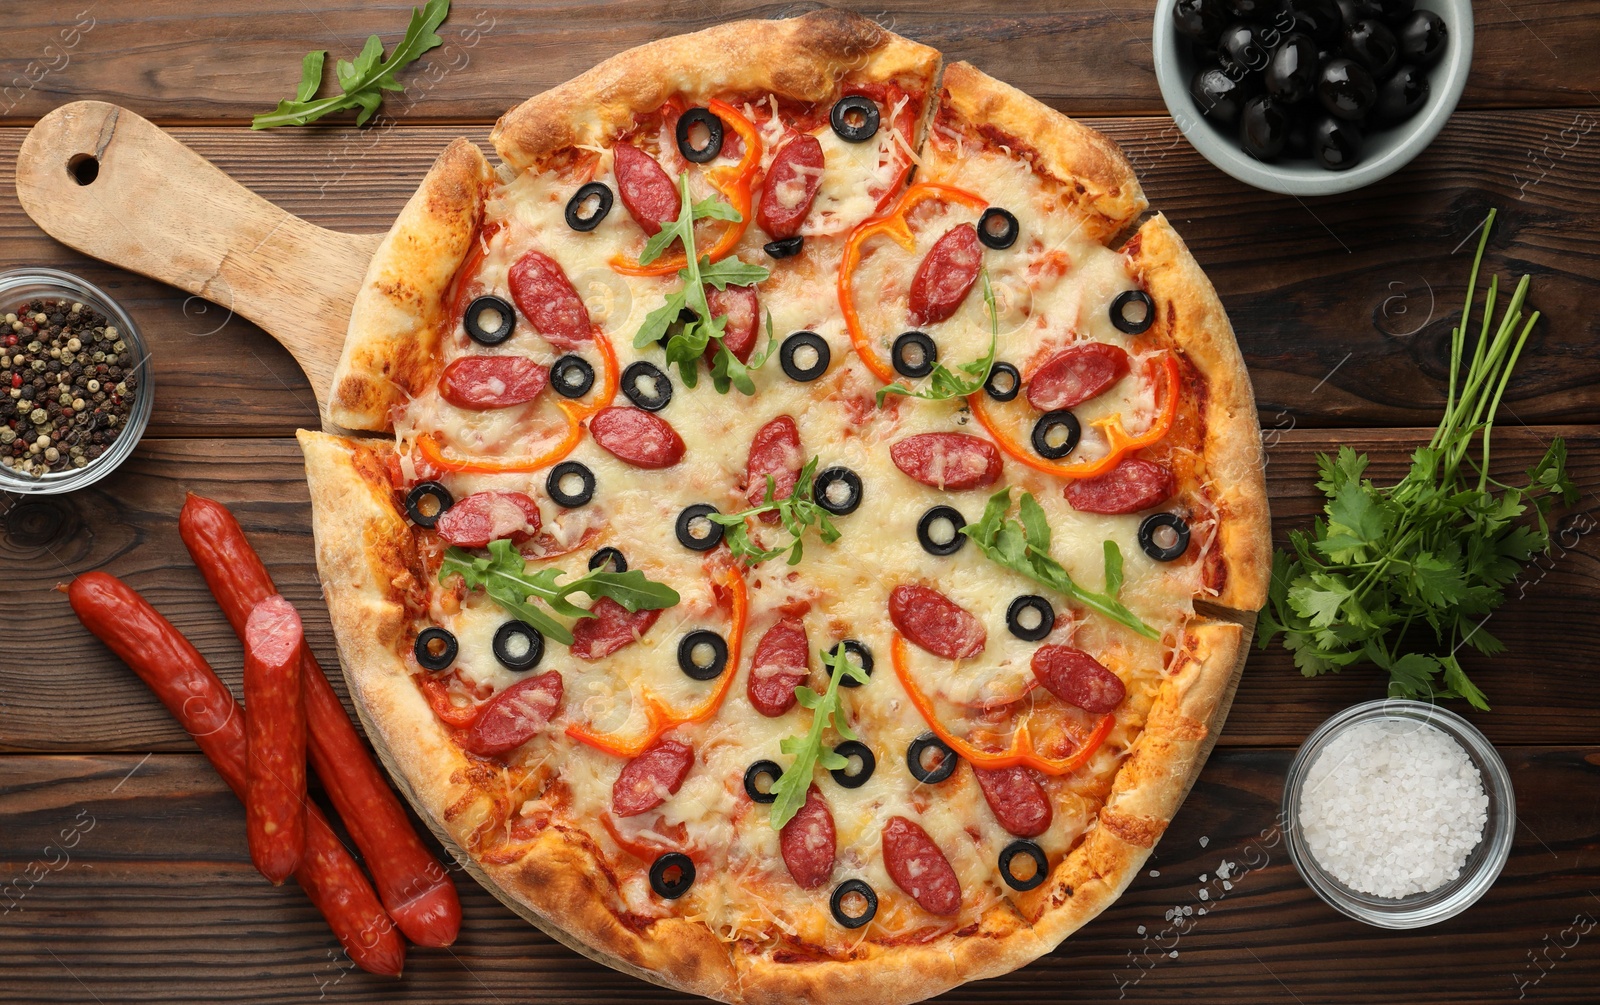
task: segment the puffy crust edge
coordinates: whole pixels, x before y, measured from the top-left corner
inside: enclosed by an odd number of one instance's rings
[[[1209,490],[1220,511],[1219,544],[1227,566],[1227,579],[1214,603],[1237,610],[1254,612],[1264,604],[1271,573],[1271,531],[1264,465],[1264,451],[1252,385],[1229,320],[1213,286],[1164,215],[1158,214],[1146,221],[1124,249],[1134,270],[1158,304],[1166,306],[1168,333],[1205,378],[1207,388],[1203,453]]]
[[[652,42],[623,52],[567,82],[528,99],[500,118],[489,138],[502,159],[519,172],[569,148],[601,144],[631,126],[635,116],[656,110],[673,94],[700,100],[731,93],[766,92],[804,102],[831,100],[842,78],[852,75],[875,81],[903,80],[930,91],[939,66],[938,51],[889,32],[865,17],[841,10],[824,9],[786,20],[742,20]]]
[[[1010,142],[1021,146],[1012,152],[1030,162],[1035,170],[1055,180],[1075,195],[1077,205],[1086,215],[1091,234],[1103,244],[1128,227],[1149,207],[1135,173],[1116,143],[1101,133],[1048,106],[1015,87],[986,74],[964,61],[944,66],[939,107],[935,120],[952,115],[968,137],[984,142]]]
[[[341,355],[333,376],[328,417],[344,428],[380,431],[388,428],[391,408],[424,386],[434,376],[443,299],[473,240],[492,170],[476,144],[458,137],[438,157],[377,248],[356,297]]]
[[[674,917],[657,921],[640,932],[624,924],[611,907],[615,896],[605,883],[606,868],[583,835],[552,828],[540,833],[515,863],[487,864],[465,853],[490,817],[491,801],[466,781],[467,773],[487,769],[456,747],[411,680],[409,667],[397,653],[409,618],[404,598],[416,575],[406,557],[413,540],[388,486],[382,462],[389,445],[300,431],[311,491],[318,562],[344,668],[359,713],[393,779],[460,863],[502,902],[559,942],[591,959],[651,982],[730,1002],[761,1003],[856,1000],[871,1005],[917,1001],[967,981],[1005,974],[1045,954],[1111,904],[1131,882],[1184,799],[1218,732],[1242,649],[1244,629],[1235,623],[1199,622],[1190,627],[1191,646],[1162,684],[1142,732],[1117,771],[1108,801],[1083,841],[1054,869],[1049,882],[1017,903],[1037,919],[1030,927],[1008,905],[992,909],[973,934],[949,936],[928,945],[873,947],[871,991],[861,984],[863,960],[785,963],[741,955],[700,926]]]

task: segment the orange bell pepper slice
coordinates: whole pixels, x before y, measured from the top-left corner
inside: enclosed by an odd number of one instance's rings
[[[1038,753],[1033,746],[1031,735],[1022,723],[1015,731],[1011,747],[1005,752],[997,753],[980,749],[964,739],[953,734],[940,723],[936,716],[932,701],[912,681],[908,666],[906,640],[895,632],[892,644],[892,661],[895,672],[912,703],[936,736],[959,755],[978,768],[995,770],[1024,765],[1054,776],[1069,774],[1083,767],[1104,742],[1114,725],[1114,715],[1108,714],[1102,717],[1084,743],[1068,758],[1050,758]]]
[[[1011,438],[999,428],[988,412],[983,391],[974,392],[967,400],[973,414],[1002,450],[1020,463],[1047,474],[1076,479],[1095,477],[1111,470],[1129,453],[1155,444],[1166,436],[1175,421],[1179,396],[1180,376],[1176,357],[1170,351],[1163,356],[1164,387],[1158,413],[1147,430],[1136,436],[1128,434],[1122,426],[1120,412],[1092,422],[1107,437],[1108,449],[1104,456],[1074,464],[1060,464],[1039,457]]]
[[[877,356],[861,327],[852,292],[854,273],[860,263],[863,243],[874,236],[888,235],[908,251],[915,247],[915,239],[906,218],[914,208],[931,199],[941,199],[981,210],[988,205],[987,200],[973,192],[940,183],[921,182],[908,187],[888,212],[858,224],[847,239],[837,281],[838,300],[853,347],[868,369],[885,384],[893,383],[895,377],[889,367]]]
[[[739,221],[729,221],[717,241],[705,253],[712,262],[720,261],[735,250],[748,228],[752,218],[753,195],[752,186],[761,162],[764,148],[757,127],[745,116],[727,103],[713,98],[707,108],[740,136],[744,147],[743,157],[735,164],[713,168],[706,173],[712,185],[740,215]],[[687,259],[683,251],[643,265],[618,256],[610,262],[614,271],[628,276],[670,276],[687,265]]]
[[[554,464],[568,456],[581,442],[584,428],[581,421],[611,404],[617,392],[619,382],[617,358],[609,338],[597,329],[593,334],[601,359],[601,386],[598,394],[588,405],[563,400],[556,405],[565,415],[567,427],[562,439],[543,453],[531,457],[502,460],[470,459],[447,455],[432,433],[422,433],[416,438],[415,448],[429,463],[444,471],[462,473],[511,473],[536,471]]]
[[[466,705],[458,705],[451,700],[448,686],[445,680],[424,674],[418,676],[418,683],[426,699],[438,718],[449,726],[458,729],[468,729],[477,721],[484,703],[476,702]]]
[[[642,700],[647,722],[644,732],[633,738],[593,731],[586,723],[568,726],[565,733],[571,738],[614,756],[631,759],[645,751],[665,733],[679,726],[707,721],[715,715],[729,692],[739,666],[748,607],[748,598],[744,576],[737,566],[728,566],[720,584],[728,589],[731,599],[728,663],[714,691],[696,707],[686,712],[676,712],[665,705],[653,694],[645,693]]]

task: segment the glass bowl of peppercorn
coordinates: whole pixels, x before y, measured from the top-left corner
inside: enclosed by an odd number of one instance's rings
[[[145,344],[132,318],[108,294],[75,275],[48,268],[25,268],[0,272],[0,490],[25,494],[57,494],[85,487],[110,474],[133,450],[148,424],[153,402],[151,369]]]

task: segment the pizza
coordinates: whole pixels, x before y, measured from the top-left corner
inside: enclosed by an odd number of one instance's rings
[[[1114,901],[1149,855],[1210,750],[1269,571],[1268,518],[1253,397],[1230,326],[1211,286],[1111,141],[1003,83],[860,17],[828,9],[789,20],[736,22],[633,49],[509,111],[491,134],[498,165],[464,139],[442,153],[376,252],[354,306],[328,416],[349,435],[302,431],[321,578],[353,698],[399,783],[430,825],[495,894],[568,946],[639,977],[725,1001],[907,1002],[1033,961]]]

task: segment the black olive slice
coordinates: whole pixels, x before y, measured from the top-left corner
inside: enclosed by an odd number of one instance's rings
[[[872,674],[875,662],[872,652],[865,644],[855,639],[846,639],[837,644],[831,652],[836,659],[841,648],[854,664],[858,666],[869,679]],[[853,688],[861,686],[859,682],[847,676],[841,683],[841,687]]]
[[[726,669],[729,653],[727,644],[721,635],[706,629],[698,629],[684,636],[678,647],[677,657],[680,668],[690,678],[701,681],[715,680]],[[701,662],[696,653],[702,648],[709,649],[709,662]]]
[[[684,159],[693,163],[706,163],[716,158],[721,151],[724,139],[724,125],[721,119],[706,108],[696,107],[688,110],[678,120],[675,132],[677,146]],[[694,128],[697,124],[704,127],[706,134],[705,146],[694,147]]]
[[[657,858],[650,868],[649,877],[652,890],[663,899],[674,900],[680,897],[688,891],[694,882],[696,873],[693,861],[685,854],[678,852],[668,852]]]
[[[592,388],[595,382],[595,373],[591,364],[581,357],[568,354],[558,358],[551,367],[550,374],[551,385],[554,391],[564,397],[575,399],[587,394]]]
[[[454,634],[440,627],[429,627],[418,633],[414,645],[414,654],[417,661],[423,668],[432,671],[440,671],[448,668],[455,660],[459,651],[459,644]]]
[[[1025,641],[1038,641],[1048,636],[1054,627],[1055,615],[1052,607],[1048,600],[1038,595],[1022,595],[1015,598],[1008,607],[1006,615],[1007,627],[1014,636]],[[1037,616],[1037,621],[1030,626],[1022,620],[1030,610]]]
[[[614,203],[613,192],[609,186],[601,182],[591,182],[580,187],[565,206],[565,221],[572,230],[580,232],[589,232],[594,230],[610,212]]]
[[[470,302],[464,313],[463,322],[466,331],[471,339],[483,345],[494,346],[506,341],[514,331],[516,318],[515,311],[511,304],[499,297],[491,295],[483,295]],[[498,318],[494,328],[488,328],[483,323],[486,316]]]
[[[1001,250],[1011,247],[1016,241],[1020,232],[1019,222],[1013,214],[999,207],[989,207],[981,215],[977,224],[977,232],[980,242],[991,249]]]
[[[907,768],[916,780],[923,783],[936,784],[949,778],[954,772],[959,760],[953,750],[933,733],[927,732],[917,737],[908,747],[906,757]],[[924,762],[924,756],[931,751],[940,754],[939,762],[930,768]]]
[[[564,461],[552,467],[546,480],[546,490],[553,501],[566,508],[573,508],[585,505],[592,500],[596,487],[596,479],[591,469],[580,462]],[[575,487],[572,483],[574,479],[578,480]]]
[[[1032,841],[1019,839],[1012,842],[1001,851],[998,861],[1001,877],[1008,886],[1017,891],[1025,891],[1033,889],[1042,884],[1047,877],[1049,871],[1047,858],[1041,847]],[[1018,878],[1013,872],[1013,863],[1021,855],[1031,860],[1034,866],[1032,873],[1025,878]]]
[[[816,476],[813,483],[813,498],[818,505],[831,514],[840,516],[852,513],[860,506],[863,494],[863,484],[859,475],[848,467],[834,466],[825,469]]]
[[[874,917],[878,908],[878,898],[871,886],[859,879],[850,879],[839,884],[835,889],[830,899],[830,908],[834,918],[840,925],[848,929],[856,929],[868,924]],[[852,894],[861,897],[866,903],[865,909],[858,915],[849,915],[844,909],[844,899]]]
[[[852,765],[830,771],[835,783],[846,788],[857,788],[865,784],[875,771],[876,759],[870,747],[858,741],[851,740],[842,742],[834,748],[834,752],[848,760],[859,759],[860,767],[852,771]]]
[[[425,481],[414,486],[407,495],[405,504],[408,516],[417,526],[432,529],[439,519],[453,504],[453,495],[438,481]],[[430,501],[432,512],[429,511]]]
[[[771,787],[783,773],[782,766],[771,760],[760,760],[751,764],[745,773],[743,781],[745,792],[752,801],[759,804],[770,804],[776,801],[777,795],[771,791]],[[767,779],[767,788],[764,792],[760,787],[761,778]]]
[[[841,98],[833,107],[830,114],[830,123],[835,133],[847,142],[860,143],[872,138],[877,132],[880,122],[880,110],[872,100],[862,95],[851,95]]]
[[[624,395],[639,408],[653,412],[661,410],[673,399],[673,385],[667,374],[650,362],[641,360],[629,365],[623,372],[620,387]]]
[[[1148,556],[1156,561],[1169,562],[1181,557],[1187,550],[1190,539],[1190,529],[1186,521],[1174,513],[1160,512],[1149,515],[1141,522],[1137,534],[1139,544]],[[1170,544],[1162,545],[1162,540],[1169,540]]]
[[[628,571],[628,563],[624,554],[618,548],[607,546],[597,550],[589,559],[588,566],[589,571],[603,570],[620,573]]]
[[[543,634],[522,620],[509,620],[500,626],[493,637],[492,650],[497,660],[510,671],[525,671],[536,666],[544,655],[545,642]]]
[[[800,234],[791,237],[775,240],[764,245],[763,250],[770,257],[774,259],[783,259],[799,254],[803,247],[804,239]]]
[[[1081,426],[1075,415],[1070,410],[1055,410],[1045,414],[1036,422],[1031,435],[1032,446],[1037,453],[1046,459],[1058,459],[1066,456],[1076,447],[1081,435]],[[1058,442],[1053,442],[1053,434],[1058,429],[1064,430],[1065,437]]]
[[[891,358],[895,370],[907,378],[922,378],[932,373],[938,357],[937,347],[931,337],[921,331],[907,331],[897,337],[892,345]]]
[[[705,518],[711,514],[719,514],[719,510],[711,504],[700,503],[688,506],[680,512],[675,525],[675,533],[679,543],[693,551],[710,551],[722,541],[725,529],[719,524]],[[702,536],[697,536],[695,532],[702,523],[708,528]]]
[[[1153,324],[1156,311],[1152,298],[1142,290],[1135,289],[1122,292],[1112,302],[1109,312],[1111,322],[1119,331],[1129,334],[1142,334]],[[1128,307],[1134,304],[1142,304],[1144,309],[1142,317],[1136,316],[1130,318],[1126,312]]]
[[[937,556],[948,556],[960,551],[966,542],[966,536],[960,532],[967,523],[962,513],[950,506],[940,505],[930,508],[919,521],[916,530],[918,542],[927,553]],[[934,530],[947,523],[950,529],[948,538],[939,539],[934,536]]]
[[[804,330],[789,335],[779,347],[780,364],[787,377],[798,382],[809,382],[823,376],[831,362],[831,350],[827,341],[815,332]],[[810,358],[809,364],[801,361],[806,358]]]
[[[991,399],[1000,402],[1007,402],[1016,398],[1020,391],[1022,382],[1018,368],[1009,362],[997,361],[993,365],[984,385],[984,389]]]

